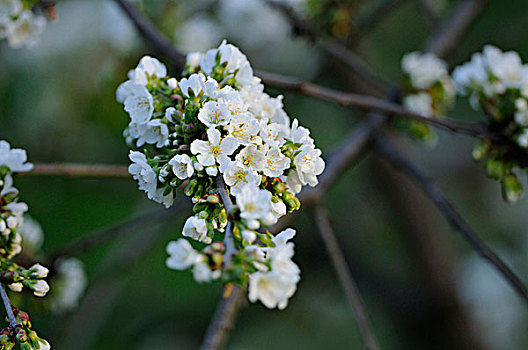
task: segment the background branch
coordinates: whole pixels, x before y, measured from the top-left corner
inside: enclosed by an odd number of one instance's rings
[[[69,177],[92,178],[132,178],[128,171],[128,166],[124,165],[94,164],[70,163],[35,163],[33,168],[31,171],[17,174],[17,176],[58,176]]]
[[[423,173],[420,169],[407,159],[398,151],[396,146],[383,138],[377,137],[374,143],[377,151],[396,169],[401,171],[412,179],[432,201],[453,229],[461,235],[480,256],[491,264],[505,279],[513,289],[525,302],[528,307],[528,290],[520,279],[494,251],[487,246],[485,242],[480,239],[476,233],[465,221],[429,177]]]
[[[355,318],[359,328],[362,340],[364,345],[364,349],[371,350],[379,349],[373,332],[369,324],[368,316],[361,297],[356,283],[350,271],[344,256],[331,225],[328,214],[324,206],[324,201],[314,206],[314,219],[321,237],[332,263],[333,267],[337,274],[343,290],[353,311]]]

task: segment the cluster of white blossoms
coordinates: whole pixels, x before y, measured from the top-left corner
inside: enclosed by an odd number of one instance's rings
[[[170,207],[174,201],[175,190],[186,181],[185,194],[193,199],[195,215],[187,219],[183,229],[183,235],[207,245],[201,252],[196,252],[186,240],[180,240],[170,243],[167,249],[171,256],[167,261],[168,266],[175,269],[192,268],[196,280],[201,282],[221,278],[226,282],[249,283],[250,296],[257,296],[268,306],[285,306],[284,295],[292,295],[299,277],[297,265],[278,262],[288,253],[270,253],[278,249],[270,232],[262,233],[262,228],[276,223],[280,217],[299,208],[300,203],[296,196],[304,185],[316,186],[318,182],[317,176],[323,172],[325,164],[308,130],[289,118],[283,109],[282,96],[272,97],[265,93],[259,78],[255,77],[246,56],[236,47],[223,41],[219,47],[206,52],[189,54],[183,76],[179,81],[167,75],[166,67],[154,57],[142,57],[136,69],[129,71],[129,79],[117,88],[117,99],[130,115],[130,122],[124,134],[131,147],[142,147],[144,151],[132,151],[129,156],[132,162],[128,170],[138,182],[139,188],[147,193],[148,198]],[[220,239],[229,221],[233,222],[232,229],[237,253],[224,265],[226,250]],[[276,302],[271,304],[269,293],[254,290],[272,288],[254,280],[270,278],[275,274],[296,275],[287,282],[274,280]],[[235,198],[235,208],[228,212],[218,193],[218,180],[225,184],[231,198]],[[264,261],[255,264],[260,267],[267,266],[267,271],[258,270],[253,263],[258,259],[243,248],[254,245],[267,249]],[[278,265],[296,266],[289,274],[280,269]]]
[[[403,103],[406,108],[426,116],[445,116],[448,108],[454,103],[455,95],[455,88],[448,72],[446,63],[431,53],[426,53],[412,52],[405,55],[402,60],[401,65],[403,71],[407,79],[408,94],[403,98]]]
[[[455,68],[453,72],[453,78],[457,91],[462,95],[469,95],[471,106],[476,110],[481,110],[485,113],[490,130],[495,135],[494,139],[487,138],[479,142],[474,149],[473,155],[478,160],[482,160],[488,176],[501,181],[504,199],[511,203],[516,201],[522,196],[522,186],[513,170],[517,167],[523,169],[528,166],[528,155],[526,151],[528,147],[528,65],[522,63],[520,56],[515,51],[503,52],[494,46],[486,45],[481,53],[475,53],[469,62]]]
[[[454,85],[449,75],[446,63],[431,53],[410,52],[402,57],[401,66],[405,79],[405,93],[402,103],[407,109],[428,117],[444,117],[447,113],[448,109],[454,104],[455,98],[455,90]],[[425,123],[420,121],[404,118],[395,118],[393,121],[396,127],[400,129],[416,139],[432,144],[436,142],[437,137],[433,130]]]
[[[23,223],[23,216],[28,208],[27,204],[18,201],[19,192],[13,185],[13,174],[31,170],[33,165],[27,162],[26,150],[12,148],[6,141],[0,140],[0,282],[8,286],[12,291],[21,292],[25,287],[32,291],[35,296],[44,297],[50,288],[45,279],[49,272],[47,268],[37,263],[26,269],[13,262],[13,258],[22,251],[22,236],[18,231]],[[21,327],[14,328],[10,327],[4,328],[0,333],[0,349],[10,349],[18,342],[23,348],[32,349],[49,349],[49,344],[44,340],[38,337],[31,327],[27,314],[22,311],[18,310],[16,315]]]
[[[37,44],[38,40],[46,25],[46,17],[35,13],[30,9],[35,5],[35,1],[11,0],[0,0],[0,39],[6,38],[10,47],[15,48],[20,48],[25,46],[29,48]]]

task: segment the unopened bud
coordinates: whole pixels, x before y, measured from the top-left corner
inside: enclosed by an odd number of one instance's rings
[[[511,204],[515,203],[521,198],[523,194],[523,190],[522,186],[515,175],[511,174],[505,177],[502,181],[502,193],[504,200]]]

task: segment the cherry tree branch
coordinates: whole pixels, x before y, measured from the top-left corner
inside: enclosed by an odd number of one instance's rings
[[[152,23],[139,13],[135,7],[126,0],[115,0],[115,1],[127,15],[136,27],[139,32],[144,38],[148,38],[147,43],[154,49],[161,54],[168,57],[176,64],[181,67],[185,65],[186,56],[174,47],[169,40],[152,25]]]
[[[35,163],[33,168],[31,171],[23,173],[18,173],[17,176],[59,176],[68,177],[91,178],[131,178],[131,176],[128,172],[126,165],[94,164],[72,163]]]
[[[240,310],[243,308],[246,303],[246,290],[235,285],[229,284],[224,287],[221,301],[218,305],[214,315],[208,327],[202,343],[199,350],[219,350],[225,348],[227,341],[232,330],[233,329]]]
[[[528,304],[528,289],[521,280],[493,250],[487,246],[485,242],[480,239],[477,234],[461,216],[431,179],[425,174],[414,164],[398,151],[397,147],[386,139],[380,137],[376,137],[374,142],[375,148],[393,167],[406,175],[416,183],[435,205],[449,224],[455,231],[459,232],[462,236],[479,255],[496,269],[519,296]]]
[[[9,321],[9,326],[14,328],[18,326],[18,322],[17,322],[13,312],[11,303],[4,288],[4,284],[0,282],[0,293]]]
[[[334,268],[339,278],[342,287],[352,308],[357,323],[359,328],[362,340],[364,345],[364,349],[371,350],[376,350],[379,348],[372,329],[369,324],[367,313],[358,289],[357,284],[352,275],[346,261],[343,253],[340,248],[335,234],[330,223],[328,212],[324,206],[324,202],[320,202],[319,204],[314,206],[314,219]]]
[[[425,51],[433,53],[440,57],[446,57],[452,54],[469,28],[480,15],[485,8],[489,1],[490,0],[462,0],[452,12],[450,16],[439,26],[437,31],[429,39],[425,47]]]

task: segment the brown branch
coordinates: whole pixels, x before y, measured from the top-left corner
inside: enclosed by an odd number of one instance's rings
[[[479,255],[489,263],[497,270],[520,297],[528,304],[528,290],[522,281],[492,249],[487,246],[485,242],[480,239],[477,234],[465,221],[431,179],[409,160],[407,159],[398,151],[396,146],[385,139],[377,137],[374,142],[377,151],[396,169],[401,171],[414,181],[431,200],[436,206],[453,229],[461,234],[462,236]]]
[[[154,49],[161,54],[169,58],[182,69],[186,60],[186,55],[176,49],[166,37],[158,31],[152,23],[139,13],[135,7],[126,0],[114,0],[123,10],[133,23],[141,35],[145,38],[147,38],[146,42]]]
[[[314,207],[314,219],[334,268],[339,278],[342,287],[352,308],[357,323],[359,328],[362,340],[364,345],[364,349],[371,350],[379,349],[373,332],[369,324],[367,313],[358,289],[357,284],[350,271],[342,251],[341,250],[335,234],[330,223],[329,217],[323,202]]]
[[[289,22],[295,35],[304,36],[316,43],[320,47],[329,55],[333,57],[345,65],[363,78],[369,83],[383,92],[387,92],[395,87],[394,83],[388,79],[382,76],[373,69],[360,57],[356,53],[349,49],[342,43],[332,38],[317,32],[315,26],[306,19],[301,17],[292,7],[282,2],[274,0],[262,0],[270,6],[280,12]]]
[[[425,50],[443,58],[452,54],[461,40],[466,33],[468,29],[474,22],[486,7],[488,0],[463,0],[453,11],[446,21],[439,27],[437,31],[429,40],[426,45]]]
[[[454,120],[429,117],[420,114],[409,110],[399,104],[383,99],[372,96],[345,92],[317,85],[298,78],[288,77],[272,73],[258,71],[256,72],[265,83],[275,87],[301,93],[308,96],[317,98],[338,104],[345,107],[372,110],[393,114],[425,122],[426,123],[452,132],[456,132],[477,137],[487,135],[487,130],[483,124],[472,124],[460,122]]]
[[[230,333],[233,328],[239,313],[246,303],[246,290],[234,285],[225,285],[221,300],[216,309],[215,314],[208,327],[202,345],[200,346],[200,350],[217,350],[224,349],[227,343]]]
[[[9,326],[13,328],[19,326],[18,322],[17,322],[12,309],[12,305],[9,298],[6,293],[3,283],[0,283],[0,295],[3,302],[4,307],[6,311],[7,317],[9,321]]]
[[[17,176],[58,176],[71,177],[94,178],[130,178],[131,176],[128,172],[126,165],[91,164],[71,163],[36,163],[31,171],[17,174]]]

